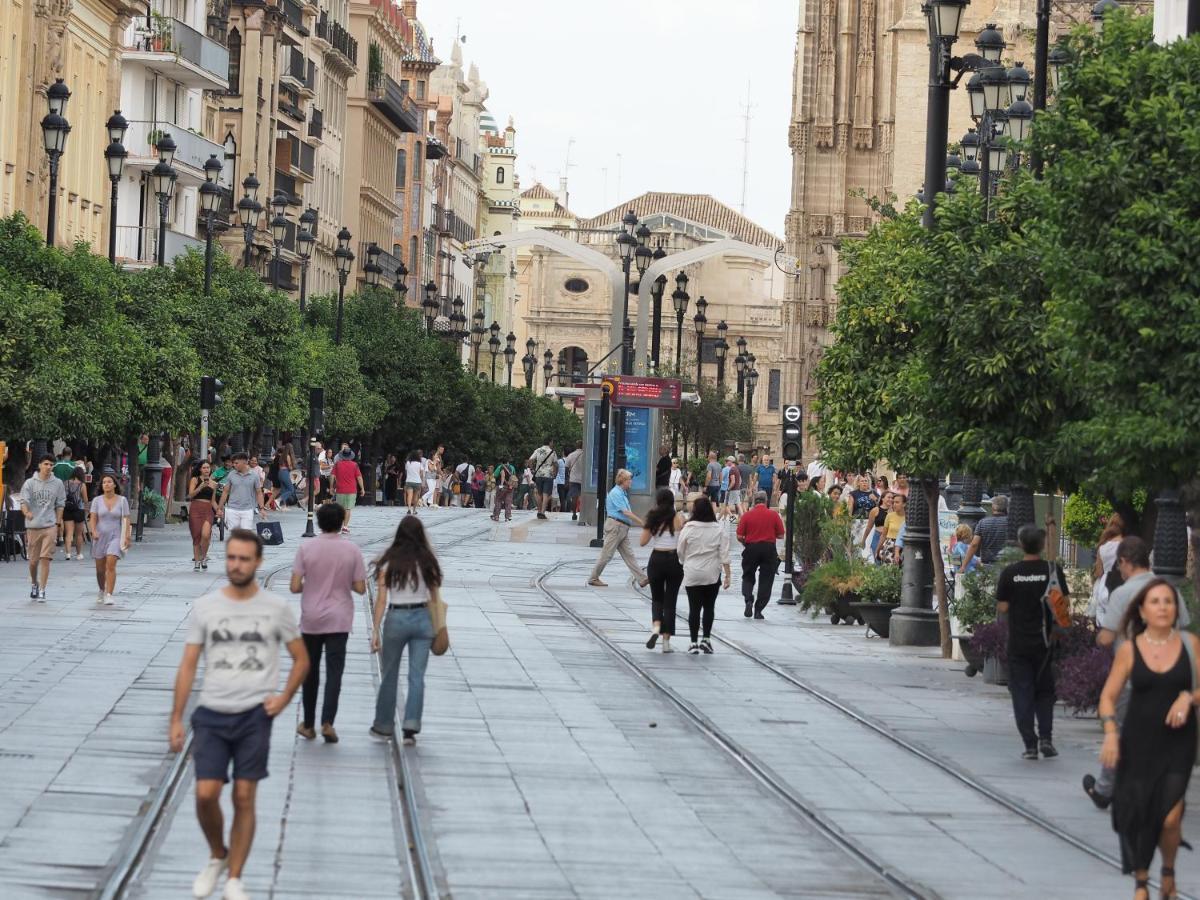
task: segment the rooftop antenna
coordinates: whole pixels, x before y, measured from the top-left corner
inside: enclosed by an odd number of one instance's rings
[[[742,139],[743,147],[743,164],[741,200],[739,210],[741,214],[745,216],[747,199],[749,164],[748,155],[750,140],[750,127],[753,105],[751,101],[751,86],[748,80],[747,87],[747,98],[745,104],[740,104],[743,109],[744,130]]]

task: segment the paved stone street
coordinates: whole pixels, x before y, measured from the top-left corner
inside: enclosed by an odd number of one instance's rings
[[[416,751],[406,750],[423,832],[441,892],[457,897],[715,897],[825,896],[1054,897],[1124,896],[1130,886],[1111,863],[1118,850],[1107,815],[1096,811],[1079,790],[1079,778],[1094,767],[1099,733],[1094,719],[1057,718],[1058,760],[1023,762],[1006,690],[970,678],[931,651],[893,649],[884,641],[772,604],[764,621],[745,620],[736,593],[722,593],[715,631],[987,786],[1074,839],[1069,843],[719,642],[712,657],[654,654],[644,648],[649,602],[629,584],[619,559],[609,566],[607,590],[585,587],[591,533],[557,517],[542,523],[521,512],[512,526],[495,526],[474,510],[423,512],[446,571],[452,651],[430,662],[423,731]],[[96,607],[92,562],[54,562],[46,606],[28,601],[23,562],[0,566],[0,598],[9,646],[0,659],[0,877],[5,899],[97,896],[130,848],[141,817],[172,766],[165,739],[171,687],[191,600],[221,581],[220,547],[208,574],[192,574],[185,528],[151,531],[120,565],[116,608]],[[362,609],[351,640],[338,724],[341,744],[307,743],[295,735],[299,701],[274,726],[270,776],[259,791],[258,831],[245,880],[254,897],[405,897],[413,893],[390,750],[367,739],[376,690]],[[138,865],[128,897],[183,897],[205,856],[186,775]],[[373,555],[401,517],[399,509],[356,510],[353,540]],[[263,572],[282,591],[304,518],[284,513],[286,543],[268,550]],[[574,620],[538,582],[616,644],[616,653]],[[822,828],[853,843],[876,871],[830,841]],[[710,734],[688,718],[656,682],[702,716]],[[1180,885],[1190,886],[1187,856],[1181,858]]]

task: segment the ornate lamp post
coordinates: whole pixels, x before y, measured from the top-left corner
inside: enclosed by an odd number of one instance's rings
[[[435,282],[431,280],[425,284],[422,290],[424,295],[422,305],[424,312],[426,324],[427,334],[432,334],[434,327],[434,321],[438,313],[439,305],[437,298],[437,286]]]
[[[558,366],[557,373],[557,378],[559,386],[564,387],[570,384],[571,375],[567,367],[566,350],[559,351],[557,362]],[[566,403],[566,397],[560,397],[560,401],[565,407]]]
[[[119,184],[123,173],[123,167],[128,154],[123,142],[129,123],[117,109],[107,121],[106,128],[109,139],[109,144],[104,153],[108,168],[111,185],[109,236],[109,259],[111,264],[115,265]]]
[[[544,352],[543,356],[544,360],[542,367],[544,375],[544,384],[545,390],[549,388],[551,384],[552,373],[554,372],[554,354],[552,349],[547,348]]]
[[[302,315],[306,309],[307,273],[316,239],[316,230],[318,226],[318,215],[316,210],[308,207],[299,218],[300,227],[296,239],[297,253],[301,261],[301,273],[299,307]]]
[[[467,319],[464,313],[465,304],[461,296],[456,296],[452,302],[451,329],[451,333],[453,341],[460,344],[467,335]]]
[[[275,213],[270,222],[270,229],[273,245],[273,251],[270,282],[273,288],[278,288],[278,272],[281,252],[289,224],[286,214],[288,203],[287,197],[281,193],[276,193],[270,203]]]
[[[660,274],[655,280],[651,288],[652,300],[651,367],[654,374],[658,374],[660,363],[660,339],[662,304],[667,280],[666,275]]]
[[[383,268],[377,263],[382,251],[375,242],[370,242],[366,251],[367,262],[361,267],[364,274],[364,282],[368,289],[374,289],[379,286]]]
[[[682,328],[688,305],[690,299],[686,289],[688,278],[685,272],[681,271],[676,276],[676,288],[672,295],[672,301],[676,316],[677,328],[675,356],[675,364],[677,375],[682,376]]]
[[[936,196],[945,189],[945,149],[947,141],[950,91],[954,85],[951,79],[951,47],[957,40],[963,11],[970,0],[930,0],[924,7],[928,22],[930,57],[926,134],[925,180],[926,196],[923,223],[927,228],[933,227]]]
[[[490,335],[488,340],[489,350],[491,357],[491,380],[493,384],[496,382],[496,372],[497,358],[500,351],[500,346],[501,342],[499,336],[501,328],[497,322],[493,322],[489,329]]]
[[[717,326],[718,339],[714,348],[717,364],[717,392],[723,396],[725,376],[725,361],[729,347],[726,338],[728,327],[725,321],[721,320]]]
[[[746,411],[753,415],[753,411],[754,395],[759,376],[759,374],[753,362],[753,357],[751,354],[751,366],[746,375],[747,398],[746,399]]]
[[[206,296],[211,295],[211,282],[213,259],[213,222],[215,213],[220,203],[223,192],[218,183],[223,165],[214,153],[204,164],[205,181],[199,188],[200,205],[205,222],[205,249],[204,292]]]
[[[697,337],[696,346],[697,357],[696,364],[696,388],[699,392],[702,372],[702,356],[703,336],[705,332],[707,321],[705,313],[707,303],[701,295],[697,302],[697,312],[693,319]]]
[[[169,134],[164,134],[158,144],[159,161],[151,171],[151,184],[158,201],[159,215],[157,242],[156,264],[161,267],[165,265],[165,237],[169,200],[170,202],[178,173],[171,167],[177,146]]]
[[[47,89],[48,112],[41,122],[45,150],[49,160],[49,184],[47,230],[46,236],[47,246],[54,246],[56,226],[56,202],[57,198],[59,162],[65,150],[66,140],[71,128],[65,117],[66,106],[71,94],[61,77]]]
[[[526,385],[526,390],[532,393],[533,387],[533,381],[537,360],[535,355],[531,353],[527,353],[522,358],[522,362]]]
[[[392,289],[396,295],[397,305],[402,308],[405,305],[408,288],[406,279],[409,274],[407,268],[402,261],[398,261],[395,273],[395,278]]]
[[[351,233],[344,225],[340,230],[337,237],[337,245],[334,255],[338,273],[339,287],[335,329],[335,346],[341,346],[345,286],[355,258],[353,253],[350,249],[350,244],[352,237]]]
[[[735,366],[737,377],[737,388],[738,402],[739,406],[743,405],[745,385],[744,377],[746,369],[747,357],[746,349],[748,345],[744,336],[738,338],[736,344],[738,351],[735,361]]]
[[[517,351],[515,350],[516,336],[511,331],[506,337],[506,345],[504,350],[504,354],[507,368],[507,386],[511,390],[512,382],[512,371]]]
[[[471,330],[470,338],[472,347],[473,367],[473,374],[478,375],[479,356],[480,350],[486,330],[484,325],[485,317],[482,309],[477,309],[472,317],[473,323]]]
[[[243,228],[244,249],[243,264],[244,269],[249,269],[252,241],[263,209],[257,200],[257,193],[260,185],[254,173],[250,173],[243,181],[244,196],[237,204],[239,220]]]

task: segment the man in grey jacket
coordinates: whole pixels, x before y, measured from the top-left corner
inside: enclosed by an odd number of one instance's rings
[[[40,603],[46,602],[46,592],[50,563],[54,555],[57,535],[62,524],[66,497],[64,483],[53,475],[54,457],[48,454],[41,457],[36,473],[24,482],[19,495],[20,505],[26,521],[26,545],[31,583],[30,598]]]

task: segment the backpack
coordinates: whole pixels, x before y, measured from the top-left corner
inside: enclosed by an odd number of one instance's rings
[[[71,512],[76,512],[82,509],[81,494],[77,482],[66,484],[66,497],[64,505],[64,511]]]
[[[1105,575],[1104,582],[1106,591],[1110,594],[1119,587],[1124,584],[1125,580],[1120,571],[1118,561],[1114,561],[1113,565]]]
[[[1044,610],[1050,613],[1051,626],[1048,633],[1045,624],[1046,619],[1043,615],[1043,640],[1046,647],[1050,647],[1053,642],[1061,637],[1071,624],[1071,613],[1069,600],[1062,590],[1058,575],[1058,566],[1053,562],[1049,562],[1047,585],[1041,599]]]

